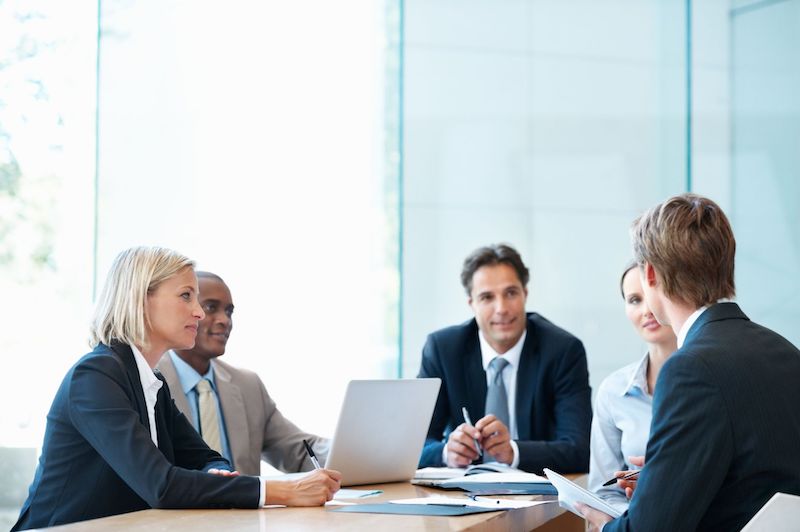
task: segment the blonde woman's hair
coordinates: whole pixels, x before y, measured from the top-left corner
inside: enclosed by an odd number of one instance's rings
[[[153,291],[163,282],[186,268],[195,268],[195,263],[186,257],[170,249],[159,247],[147,247],[141,246],[128,249],[120,253],[115,259],[108,274],[102,293],[97,301],[90,331],[90,346],[95,347],[100,343],[108,345],[115,341],[145,349],[149,347],[147,332],[148,319],[145,312],[146,296]]]

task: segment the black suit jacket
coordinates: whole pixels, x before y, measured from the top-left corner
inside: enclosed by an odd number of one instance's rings
[[[517,376],[515,412],[518,432],[519,468],[538,473],[545,467],[566,473],[588,471],[591,416],[591,395],[584,347],[577,338],[535,313],[528,313],[527,318],[527,334],[522,350]],[[447,435],[463,422],[461,407],[466,406],[474,422],[484,416],[487,389],[486,374],[483,370],[477,322],[473,320],[432,333],[424,346],[419,377],[440,377],[442,382],[420,462],[420,467],[443,465],[442,454]]]
[[[40,461],[26,501],[14,530],[51,526],[150,508],[256,508],[259,502],[260,482],[256,477],[224,477],[204,472],[213,467],[229,469],[228,462],[207,446],[183,415],[175,407],[165,383],[158,392],[155,415],[158,437],[158,448],[152,443],[145,400],[137,367],[130,346],[120,344],[109,347],[101,344],[69,370],[57,392],[49,413]]]
[[[646,462],[628,512],[605,526],[604,532],[623,530],[671,531],[678,530],[728,531],[741,529],[775,492],[800,494],[800,352],[788,341],[772,331],[749,321],[735,303],[720,303],[707,308],[690,328],[683,346],[671,356],[662,369],[655,390],[651,431],[646,453]]]

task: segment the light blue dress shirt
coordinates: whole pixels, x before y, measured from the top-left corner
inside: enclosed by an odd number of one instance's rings
[[[646,353],[641,360],[617,370],[606,378],[599,387],[595,401],[594,416],[592,421],[590,469],[588,485],[589,490],[594,492],[624,513],[630,503],[622,490],[616,484],[603,488],[602,484],[613,477],[616,470],[639,469],[628,462],[628,456],[644,456],[649,437],[652,414],[652,395],[648,392],[647,375],[649,357]]]
[[[199,433],[199,419],[198,394],[195,387],[200,380],[204,378],[210,381],[219,412],[219,425],[220,437],[223,450],[223,455],[232,465],[235,468],[229,446],[222,407],[219,401],[214,375],[214,365],[212,360],[208,371],[205,375],[201,375],[173,351],[169,351],[169,355],[172,360],[184,394],[192,412],[192,416],[189,420]]]

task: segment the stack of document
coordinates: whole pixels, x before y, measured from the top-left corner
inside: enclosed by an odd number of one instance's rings
[[[335,512],[419,515],[455,516],[487,512],[510,510],[554,502],[556,501],[527,501],[500,499],[472,496],[468,498],[458,498],[434,496],[421,498],[392,500],[387,503],[367,504],[361,504],[340,507],[331,511]]]
[[[496,463],[479,464],[466,469],[454,468],[426,468],[418,470],[412,482],[414,484],[449,489],[458,489],[485,494],[556,494],[555,489],[547,478]]]
[[[550,501],[536,501],[522,500],[500,499],[493,499],[484,497],[464,498],[443,497],[435,496],[418,498],[393,500],[389,503],[396,504],[440,505],[446,505],[503,510],[523,508],[545,503]]]

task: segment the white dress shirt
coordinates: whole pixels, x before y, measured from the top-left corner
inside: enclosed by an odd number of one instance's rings
[[[649,363],[649,355],[645,354],[643,358],[614,372],[603,381],[598,389],[595,401],[591,432],[591,448],[588,488],[623,513],[627,509],[629,502],[623,490],[616,485],[604,487],[602,484],[613,477],[615,472],[621,470],[638,469],[628,461],[628,457],[645,455],[649,435],[652,416],[652,394],[648,391],[647,374]]]
[[[479,342],[481,350],[482,364],[485,372],[493,359],[498,356],[503,356],[508,362],[501,374],[506,392],[509,411],[509,424],[510,442],[513,452],[511,467],[517,467],[519,463],[519,455],[518,446],[515,440],[518,438],[515,404],[517,375],[522,348],[528,331],[524,330],[522,335],[516,344],[503,355],[499,355],[491,346],[485,338],[483,334],[479,329]],[[443,463],[447,464],[447,446],[445,445],[442,452]],[[487,371],[486,378],[489,387],[489,376]]]
[[[158,447],[158,438],[155,420],[155,407],[157,399],[157,395],[163,383],[157,378],[142,354],[133,344],[131,347],[140,377],[146,405],[149,423],[151,438],[154,444]]]
[[[677,348],[680,349],[685,341],[688,332],[691,327],[705,310],[709,307],[708,306],[704,306],[699,308],[693,313],[689,316],[682,326],[677,336]],[[727,301],[727,299],[718,301],[718,302]]]

